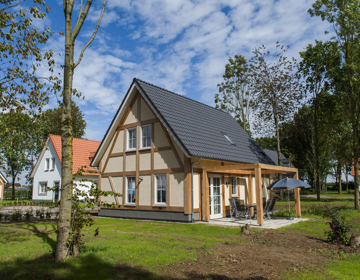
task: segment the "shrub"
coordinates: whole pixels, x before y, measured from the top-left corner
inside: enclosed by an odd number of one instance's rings
[[[2,220],[3,214],[0,212],[0,223]]]
[[[15,221],[20,221],[22,217],[22,214],[20,210],[19,209],[15,209],[11,214],[11,221],[17,222]]]
[[[51,219],[51,213],[50,209],[47,209],[46,214],[46,219]]]
[[[28,221],[32,218],[30,217],[33,217],[33,210],[30,206],[30,208],[26,210],[25,217],[26,221]]]
[[[326,207],[325,211],[324,209],[323,217],[331,220],[330,221],[326,223],[329,224],[331,230],[324,233],[326,237],[329,242],[344,244],[349,244],[351,230],[352,226],[347,222],[345,217],[344,215],[340,215],[342,210],[343,209],[339,208]]]

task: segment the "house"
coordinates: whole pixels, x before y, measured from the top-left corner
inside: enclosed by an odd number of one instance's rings
[[[9,182],[8,181],[2,172],[0,170],[0,202],[3,201],[4,198],[4,194],[5,184]]]
[[[48,187],[55,187],[60,188],[61,184],[61,153],[62,149],[61,142],[61,136],[57,135],[52,135],[50,134],[47,139],[30,176],[33,178],[33,191],[32,198],[36,201],[51,200],[55,201],[60,199],[60,192],[56,191],[48,190]],[[90,170],[95,170],[90,165],[92,158],[100,144],[100,142],[96,141],[77,138],[73,138],[73,174],[76,174],[79,169],[83,166],[88,166]],[[97,181],[98,177],[96,174],[90,173],[83,173],[84,178]],[[79,184],[81,178],[76,178],[74,183]],[[79,186],[79,190],[85,190],[88,188]],[[84,183],[90,187],[90,182]]]
[[[263,149],[264,152],[270,157],[273,162],[277,164],[278,162],[278,152],[273,150],[267,149]],[[290,167],[294,167],[291,162],[291,160],[287,158],[281,153],[282,165],[283,166]]]
[[[107,196],[99,198],[104,202],[116,204],[115,208],[100,207],[99,216],[191,222],[195,220],[208,220],[228,216],[230,211],[229,198],[236,197],[243,199],[250,204],[256,203],[258,214],[258,224],[263,224],[263,214],[262,197],[269,197],[266,187],[269,183],[270,174],[293,172],[295,178],[298,174],[295,168],[277,166],[268,156],[228,113],[222,111],[148,83],[135,78],[110,125],[90,165],[98,168],[103,173],[99,175],[99,186],[101,190],[121,193],[122,197]],[[301,216],[299,189],[295,192],[297,216]]]

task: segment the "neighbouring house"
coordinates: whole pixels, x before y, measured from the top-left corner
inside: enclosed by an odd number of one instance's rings
[[[51,200],[55,201],[61,199],[61,194],[59,190],[61,185],[61,153],[62,149],[61,140],[61,136],[55,135],[49,135],[31,174],[31,178],[33,178],[33,191],[32,198],[36,201]],[[100,142],[96,141],[77,138],[73,138],[73,174],[76,174],[81,166],[87,166],[89,170],[95,170],[95,168],[89,166],[94,155],[100,144]],[[93,180],[97,181],[98,175],[91,173],[83,173],[85,179]],[[48,190],[48,187],[57,187],[57,191]],[[82,186],[78,186],[79,189],[86,191],[88,188]],[[81,178],[77,178],[74,182],[75,184],[79,184]],[[91,182],[82,182],[82,184],[91,185]]]
[[[266,188],[270,180],[270,174],[293,172],[294,177],[299,176],[296,168],[277,166],[270,158],[238,124],[230,114],[140,80],[135,78],[110,125],[90,165],[98,168],[103,173],[99,175],[99,186],[101,190],[121,193],[122,197],[107,196],[101,197],[101,201],[116,204],[115,208],[100,207],[98,215],[115,217],[189,222],[196,220],[207,221],[228,216],[230,211],[229,198],[236,197],[244,200],[249,204],[257,203],[257,224],[263,224],[263,212],[262,197],[270,197]],[[297,217],[301,216],[300,199],[300,190],[295,191]]]
[[[0,201],[3,201],[4,197],[4,194],[5,184],[9,182],[8,181],[2,172],[0,170]]]
[[[272,150],[268,149],[263,149],[263,150],[271,159],[274,163],[278,164],[278,155],[277,151]],[[294,167],[291,162],[291,160],[287,158],[281,153],[282,165],[282,166],[289,167]]]

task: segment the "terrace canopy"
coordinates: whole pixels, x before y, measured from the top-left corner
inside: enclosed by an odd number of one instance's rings
[[[240,176],[248,176],[248,184],[247,188],[252,190],[252,181],[253,175],[255,178],[255,190],[257,213],[257,223],[260,225],[264,224],[263,206],[262,201],[263,194],[262,179],[262,175],[269,174],[273,174],[292,173],[293,178],[298,179],[298,169],[294,168],[257,163],[255,164],[241,164],[227,165],[211,167],[204,167],[202,170],[202,178],[208,178],[208,174],[222,174]],[[209,192],[209,180],[203,180],[202,188],[203,188],[202,192],[204,195],[204,221],[210,221]],[[301,215],[300,192],[300,188],[294,189],[295,194],[296,216],[300,217]],[[252,204],[254,200],[252,191],[250,190],[248,200],[249,204]]]

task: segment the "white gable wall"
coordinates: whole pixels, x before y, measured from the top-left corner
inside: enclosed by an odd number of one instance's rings
[[[40,162],[34,174],[33,181],[33,197],[32,195],[33,200],[53,200],[54,192],[49,190],[44,194],[39,194],[40,182],[46,182],[48,187],[53,187],[55,182],[59,182],[61,185],[61,165],[56,153],[53,145],[51,141],[47,141],[48,144],[44,147],[44,150],[42,158],[39,158]],[[50,169],[47,171],[45,170],[46,160],[48,158],[50,162]],[[55,158],[55,169],[51,170],[52,165],[51,158]]]

